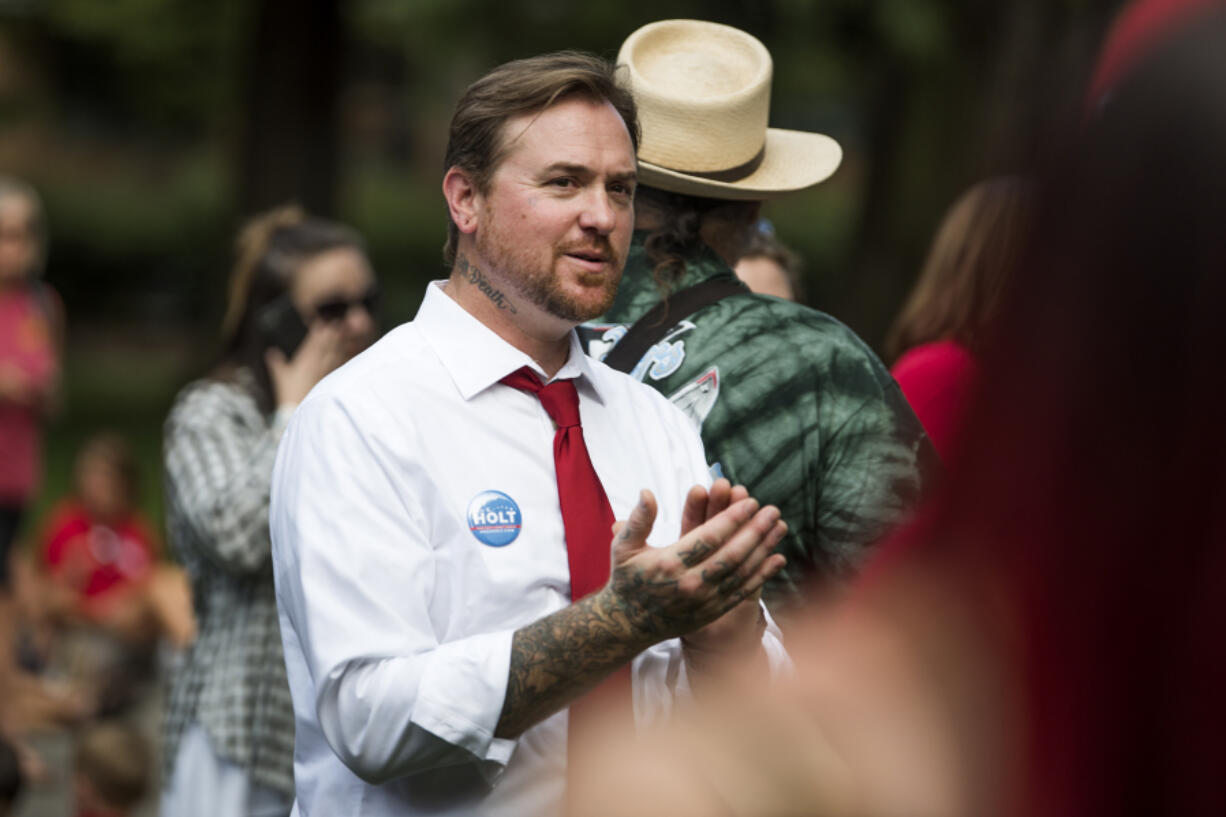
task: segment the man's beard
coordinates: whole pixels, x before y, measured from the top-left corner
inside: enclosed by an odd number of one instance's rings
[[[569,322],[581,323],[602,315],[612,306],[622,275],[623,261],[606,236],[595,236],[589,241],[554,247],[548,265],[542,269],[530,259],[515,252],[515,238],[504,239],[500,231],[496,229],[476,233],[476,249],[480,256],[498,268],[498,277],[519,294],[549,314]],[[564,291],[556,271],[559,262],[567,253],[586,251],[602,253],[611,272],[604,274],[579,272],[575,279],[587,290],[599,288],[601,293],[598,299],[579,298]]]

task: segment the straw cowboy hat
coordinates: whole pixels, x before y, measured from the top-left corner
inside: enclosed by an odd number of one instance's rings
[[[765,46],[751,35],[730,26],[695,20],[665,20],[646,25],[630,35],[621,48],[617,62],[628,72],[628,82],[637,104],[642,135],[638,154],[639,182],[665,191],[721,199],[761,200],[809,187],[826,179],[838,167],[843,153],[837,143],[826,135],[767,127],[773,62]]]

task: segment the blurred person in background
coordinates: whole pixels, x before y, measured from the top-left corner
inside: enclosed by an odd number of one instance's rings
[[[165,492],[170,545],[190,576],[199,633],[171,684],[164,735],[165,785],[162,813],[170,817],[288,814],[292,801],[294,723],[275,603],[268,523],[270,481],[278,443],[296,406],[323,376],[370,344],[376,338],[378,289],[360,237],[348,228],[287,206],[254,219],[239,233],[237,262],[231,277],[220,362],[207,377],[182,389],[164,426]]]
[[[18,702],[24,699],[27,679],[20,677],[15,664],[15,608],[11,572],[15,560],[11,552],[28,505],[35,499],[41,480],[41,425],[57,404],[64,323],[63,307],[56,292],[41,280],[47,254],[46,221],[41,199],[33,188],[16,178],[0,175],[0,732],[19,742],[27,714]],[[19,743],[27,758],[33,755]]]
[[[70,680],[91,690],[89,697],[98,714],[111,714],[135,702],[143,683],[154,680],[156,648],[163,640],[173,648],[185,648],[195,632],[187,577],[179,567],[158,564],[161,546],[146,517],[136,508],[137,467],[127,442],[116,434],[102,433],[90,438],[79,450],[74,467],[74,493],[51,508],[29,568],[19,572],[18,597],[27,628],[23,655],[46,675],[66,675]]]
[[[906,515],[919,498],[925,464],[935,460],[922,428],[889,373],[867,345],[834,318],[801,305],[751,293],[732,271],[755,231],[762,202],[822,182],[838,167],[842,153],[828,136],[767,128],[772,58],[761,42],[745,32],[720,24],[671,19],[642,27],[625,40],[619,58],[640,108],[643,133],[638,159],[635,230],[623,279],[612,307],[588,326],[589,351],[659,391],[684,410],[700,430],[711,471],[747,487],[753,496],[780,508],[789,530],[779,549],[788,563],[766,588],[765,599],[782,623],[810,591],[852,576],[870,547]]]
[[[982,376],[969,406],[959,464],[915,523],[884,547],[851,599],[818,617],[797,653],[796,684],[768,699],[742,686],[729,693],[729,703],[659,739],[607,754],[590,780],[586,815],[792,814],[1107,817],[1126,815],[1205,817],[1226,813],[1226,643],[1217,627],[1226,617],[1226,429],[1221,420],[1226,384],[1218,374],[1226,349],[1226,229],[1226,48],[1226,2],[1144,0],[1124,10],[1106,44],[1086,119],[1041,174],[1034,216],[984,350]]]
[[[763,218],[752,232],[734,268],[736,275],[754,293],[773,296],[790,301],[803,301],[803,290],[801,282],[802,264],[800,257],[777,238],[773,225]]]
[[[74,817],[131,817],[149,794],[152,786],[154,756],[149,741],[134,726],[118,721],[107,721],[89,726],[78,736],[73,755],[73,785],[75,805]]]
[[[0,176],[0,581],[7,596],[9,552],[18,531],[26,507],[38,490],[41,476],[41,423],[56,403],[64,320],[62,305],[56,293],[40,279],[46,261],[47,245],[45,218],[41,200],[33,188],[12,177]]]
[[[101,433],[87,440],[78,453],[74,468],[75,492],[52,507],[38,546],[39,567],[46,578],[43,600],[52,618],[95,624],[133,641],[150,641],[164,635],[176,646],[186,646],[194,630],[188,589],[181,569],[157,564],[161,553],[160,541],[145,515],[136,507],[137,465],[126,440],[112,433]],[[177,594],[177,598],[171,607],[164,606]],[[164,583],[174,587],[155,587]]]
[[[963,193],[943,217],[918,280],[887,337],[886,354],[895,361],[891,371],[944,462],[950,462],[954,440],[977,374],[977,351],[992,322],[1008,270],[1015,265],[1034,199],[1033,184],[1016,177],[1002,177],[981,182]]]

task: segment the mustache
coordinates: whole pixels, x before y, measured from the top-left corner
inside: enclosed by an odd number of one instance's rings
[[[573,242],[557,247],[554,255],[559,256],[571,254],[590,254],[599,256],[609,261],[615,266],[620,267],[622,259],[606,236],[598,236],[589,240],[578,242]]]

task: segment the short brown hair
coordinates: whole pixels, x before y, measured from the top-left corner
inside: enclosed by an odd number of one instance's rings
[[[780,241],[769,223],[760,221],[750,236],[740,259],[765,258],[775,263],[785,274],[796,301],[804,302],[803,279],[803,261],[798,254]]]
[[[631,92],[617,81],[615,65],[594,55],[573,51],[563,51],[504,63],[470,85],[458,102],[449,129],[449,138],[444,160],[444,172],[455,166],[465,172],[479,191],[486,193],[490,179],[505,155],[507,146],[502,139],[504,123],[513,117],[540,112],[562,99],[574,96],[610,103],[625,122],[636,154],[639,140],[637,111]],[[444,261],[449,268],[453,263],[460,232],[449,216],[448,237],[444,250]]]
[[[1034,184],[1018,177],[1000,177],[981,182],[967,190],[947,211],[938,230],[918,280],[886,339],[886,353],[892,360],[919,344],[948,339],[974,351],[994,313],[1004,285],[1018,259],[1031,218],[1035,193]]]
[[[76,456],[75,467],[78,477],[84,464],[88,462],[99,462],[108,467],[123,484],[123,491],[128,502],[135,502],[139,484],[139,470],[131,448],[125,439],[119,434],[107,431],[93,435],[83,443]]]

